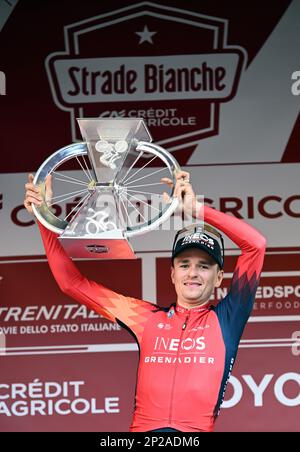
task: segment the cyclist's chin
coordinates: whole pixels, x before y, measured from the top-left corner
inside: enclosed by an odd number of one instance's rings
[[[185,307],[189,308],[198,307],[205,307],[208,303],[209,300],[203,301],[205,300],[193,299],[185,299],[184,302]]]
[[[184,297],[188,300],[195,301],[199,301],[199,303],[202,299],[202,297],[201,296],[193,295],[187,295]]]
[[[191,302],[200,304],[204,304],[208,302],[210,298],[213,291],[209,290],[209,288],[204,286],[197,287],[187,287],[185,286],[181,293],[184,299]]]
[[[203,301],[203,291],[196,290],[198,291],[192,290],[186,290],[188,291],[184,291],[183,295],[186,300],[188,301],[199,302],[199,303]]]

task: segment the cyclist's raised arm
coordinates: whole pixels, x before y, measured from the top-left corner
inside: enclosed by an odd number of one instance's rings
[[[96,282],[89,279],[82,275],[74,263],[67,254],[54,233],[50,231],[38,222],[49,265],[56,281],[60,288],[64,293],[110,320],[125,325],[133,331],[139,340],[143,331],[143,326],[146,322],[150,314],[157,309],[156,305],[130,297],[126,297],[111,290]]]
[[[157,309],[156,305],[130,297],[126,297],[111,290],[87,278],[81,274],[58,240],[57,235],[46,228],[39,222],[37,222],[40,230],[45,250],[50,268],[55,279],[61,290],[67,295],[95,311],[109,320],[124,324],[130,328],[139,339],[143,331],[143,326],[146,322],[149,315]],[[33,184],[33,178],[30,178],[28,184],[26,184],[26,195],[24,204],[28,211],[32,213],[31,202],[37,205],[41,204],[39,191]]]
[[[210,224],[220,230],[226,235],[240,248],[241,252],[236,265],[233,276],[229,294],[217,307],[217,311],[225,310],[224,314],[224,318],[229,319],[235,324],[238,330],[238,325],[243,328],[249,316],[252,309],[263,263],[266,245],[266,240],[262,234],[250,225],[243,221],[232,216],[211,208],[197,201],[193,188],[189,180],[189,173],[183,171],[179,171],[176,176],[177,180],[174,193],[179,199],[185,212]],[[169,185],[172,181],[164,179]]]
[[[266,240],[258,231],[248,224],[241,220],[208,207],[204,205],[204,215],[206,220],[211,224],[226,234],[241,249],[241,254],[238,258],[233,274],[229,291],[225,298],[216,305],[215,311],[218,316],[225,340],[231,343],[237,344],[241,337],[244,329],[252,310],[263,264],[266,245]]]

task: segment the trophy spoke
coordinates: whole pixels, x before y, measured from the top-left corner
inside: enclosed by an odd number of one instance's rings
[[[134,166],[136,163],[141,157],[143,153],[143,151],[140,151],[140,152],[135,160],[127,171],[125,175],[120,182],[120,184],[125,180],[128,174]]]
[[[57,180],[65,182],[71,184],[80,185],[86,187],[87,187],[87,184],[82,182],[77,182],[66,179],[61,178],[57,177],[55,177],[55,180]]]
[[[124,211],[128,219],[128,223],[130,227],[133,227],[132,222],[131,222],[129,214],[123,200],[123,198],[124,197],[120,196],[120,200],[124,209]],[[127,226],[127,222],[125,219],[126,224]],[[124,222],[124,217],[123,220]]]
[[[91,174],[88,166],[85,159],[84,155],[82,155],[82,158],[84,162],[86,170],[87,170],[90,177],[90,180],[93,180],[93,178]]]
[[[65,174],[63,174],[57,171],[54,171],[50,174],[55,175],[56,175],[56,174],[62,177],[79,182],[86,186],[87,186],[87,183],[79,179],[77,179],[73,177],[69,176]]]
[[[148,222],[147,221],[143,215],[141,213],[131,202],[126,195],[122,194],[121,196],[123,196],[127,199],[126,200],[133,208],[139,215],[140,216],[143,218],[144,222]]]
[[[161,185],[165,185],[165,183],[163,182],[158,182],[156,183],[150,183],[146,184],[134,185],[135,186],[130,185],[131,188],[137,188],[150,186]]]
[[[149,165],[153,161],[158,157],[156,155],[142,167],[139,169],[126,180],[122,181],[125,183],[126,183],[133,177]]]
[[[162,168],[160,169],[155,171],[151,173],[141,177],[137,179],[136,179],[128,184],[129,186],[133,183],[137,182],[138,181],[154,175],[160,172],[165,171],[166,171],[166,168]]]
[[[129,194],[130,197],[135,199],[139,202],[159,212],[161,211],[155,207],[154,207],[150,204],[140,199],[133,195]]]
[[[89,177],[89,176],[83,167],[77,155],[76,158],[76,159],[81,167],[87,178],[91,183],[92,179],[92,178]]]
[[[75,210],[76,209],[78,208],[80,204],[84,204],[83,203],[90,195],[90,193],[86,193],[88,194],[82,198],[77,204],[69,213],[64,219],[65,222],[67,219]]]
[[[137,190],[133,190],[126,188],[127,193],[128,192],[131,192],[139,194],[145,194],[157,196],[162,196],[159,193],[149,192]]]
[[[52,201],[51,204],[48,205],[52,206],[54,203],[53,204],[54,199],[55,201],[59,200],[59,202],[62,202],[75,196],[76,195],[82,194],[88,191],[87,187],[86,189],[82,190],[78,190],[73,192],[67,193],[60,195],[57,196],[52,198],[51,201]]]

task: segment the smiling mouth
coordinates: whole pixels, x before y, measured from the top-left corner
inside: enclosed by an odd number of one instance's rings
[[[197,282],[187,282],[185,283],[184,284],[184,285],[190,287],[190,286],[194,287],[192,286],[198,287],[202,285],[201,283]]]

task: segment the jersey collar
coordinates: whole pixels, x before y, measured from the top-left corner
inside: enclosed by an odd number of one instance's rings
[[[176,312],[182,314],[186,314],[190,313],[190,314],[202,312],[209,310],[210,303],[209,302],[203,306],[198,306],[190,308],[185,308],[177,304],[176,303],[175,310]]]

